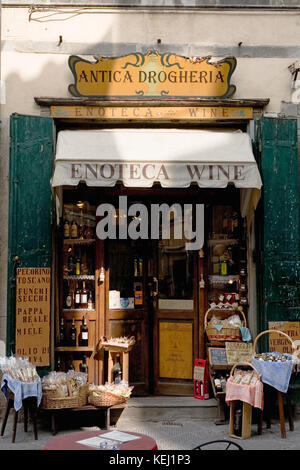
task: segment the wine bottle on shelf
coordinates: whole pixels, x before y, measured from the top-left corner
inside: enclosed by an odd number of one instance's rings
[[[73,362],[73,356],[70,356],[69,365],[68,370],[75,370],[75,368]]]
[[[86,373],[84,374],[88,374],[88,366],[86,360],[86,355],[84,355],[82,361],[82,362],[79,367],[81,372]]]
[[[66,336],[65,329],[64,320],[62,317],[61,319],[59,331],[59,345],[61,346],[65,346],[66,340]]]
[[[79,309],[80,308],[81,298],[81,292],[78,283],[76,283],[76,286],[74,296],[74,305],[75,309]]]
[[[64,237],[65,239],[69,239],[70,237],[70,225],[68,220],[66,219],[64,223]]]
[[[75,263],[73,255],[71,245],[68,250],[69,253],[68,258],[67,267],[68,265],[68,271],[69,275],[70,275],[74,274],[75,270]]]
[[[120,361],[120,356],[118,353],[116,356],[116,361],[112,369],[113,379],[113,380],[115,383],[116,384],[120,383],[122,379],[122,369]]]
[[[86,322],[86,318],[83,319],[83,324],[81,330],[81,346],[88,346],[88,327]]]
[[[78,228],[78,237],[81,241],[82,240],[85,238],[85,227],[82,221],[80,221]]]
[[[78,228],[77,224],[75,220],[73,220],[71,226],[70,230],[71,238],[73,239],[77,239],[78,237]]]
[[[77,256],[76,261],[75,273],[76,275],[80,275],[81,273],[81,261],[80,256]]]
[[[90,289],[89,293],[88,302],[88,308],[89,310],[93,310],[94,308],[94,304],[92,295],[92,291]]]
[[[75,320],[73,317],[72,324],[70,331],[70,346],[76,346],[77,331],[76,328],[75,324]]]
[[[55,367],[56,371],[62,371],[62,367],[61,363],[60,356],[57,357],[56,368]]]
[[[85,281],[83,281],[83,285],[82,289],[80,293],[80,308],[82,308],[84,309],[88,307],[88,292],[85,286]]]
[[[65,308],[67,309],[71,309],[72,307],[72,293],[70,289],[69,282],[68,283],[68,287],[65,300]]]

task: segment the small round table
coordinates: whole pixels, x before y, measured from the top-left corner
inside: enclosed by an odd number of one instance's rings
[[[61,436],[57,436],[46,443],[42,450],[101,450],[94,447],[89,446],[80,444],[76,441],[78,441],[98,436],[102,434],[106,434],[110,431],[104,430],[100,431],[85,431],[74,433],[66,434]],[[129,434],[140,437],[139,438],[131,441],[125,442],[120,444],[120,450],[157,450],[157,445],[155,440],[145,435],[131,432],[123,431]]]

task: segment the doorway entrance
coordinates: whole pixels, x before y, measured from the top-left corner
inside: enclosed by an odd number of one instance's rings
[[[109,337],[134,336],[137,343],[130,354],[130,381],[137,395],[157,394],[174,395],[192,395],[193,362],[199,347],[198,302],[198,265],[198,251],[188,249],[187,231],[193,227],[184,225],[183,203],[178,203],[174,197],[163,200],[165,205],[162,210],[162,198],[141,198],[137,201],[131,198],[127,205],[135,204],[147,208],[147,221],[148,237],[143,239],[109,239],[104,242],[106,279],[106,330]],[[129,226],[136,216],[127,216],[119,210],[116,215],[118,225],[126,224],[129,232]],[[153,208],[159,205],[161,210],[159,214],[157,228],[153,216],[157,214]],[[143,221],[141,216],[140,223],[136,222],[140,231]],[[168,218],[163,210],[169,208]],[[185,204],[193,210],[194,204]]]

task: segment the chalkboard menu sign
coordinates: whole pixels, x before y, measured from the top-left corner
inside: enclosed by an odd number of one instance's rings
[[[209,358],[210,365],[213,366],[228,365],[227,359],[226,352],[225,348],[208,348]]]

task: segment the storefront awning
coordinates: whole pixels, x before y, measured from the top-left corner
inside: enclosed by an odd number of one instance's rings
[[[191,130],[145,129],[114,129],[110,130],[90,130],[60,131],[58,135],[54,177],[52,182],[53,186],[71,185],[76,186],[81,180],[89,186],[97,186],[112,187],[119,181],[127,187],[150,187],[158,181],[162,187],[177,188],[188,188],[192,183],[196,183],[203,188],[224,188],[230,183],[234,183],[237,188],[261,188],[261,178],[252,151],[251,141],[248,134],[240,132],[223,132]]]
[[[114,187],[117,182],[122,182],[126,187],[145,188],[159,182],[163,188],[186,188],[196,183],[200,188],[226,188],[229,183],[246,190],[241,201],[242,211],[247,216],[252,190],[256,189],[258,193],[262,185],[260,174],[253,153],[249,134],[239,131],[190,130],[177,129],[105,129],[101,130],[63,130],[58,133],[54,175],[52,181],[52,186],[75,186],[84,181],[88,186]]]

